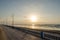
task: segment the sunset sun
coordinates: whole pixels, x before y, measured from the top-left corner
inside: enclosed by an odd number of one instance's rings
[[[37,20],[36,16],[31,16],[30,19],[32,22],[36,22]]]

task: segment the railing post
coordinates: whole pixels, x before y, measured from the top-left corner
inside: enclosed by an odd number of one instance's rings
[[[44,36],[44,32],[41,32],[41,37],[43,40]]]

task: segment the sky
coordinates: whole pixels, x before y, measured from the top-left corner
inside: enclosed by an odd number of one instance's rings
[[[17,22],[22,23],[26,22],[25,23],[27,22],[28,24],[30,21],[29,20],[29,16],[33,15],[37,16],[37,23],[41,23],[45,24],[43,23],[48,24],[60,24],[60,0],[0,0],[0,23],[3,19],[4,23],[6,20],[9,22],[13,21],[12,20],[12,14],[14,14],[14,19],[15,23],[19,23]]]

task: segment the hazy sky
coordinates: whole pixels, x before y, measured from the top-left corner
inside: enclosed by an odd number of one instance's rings
[[[14,14],[15,16],[15,20],[17,23],[17,19],[19,23],[21,21],[23,20],[27,20],[28,22],[28,19],[23,17],[25,17],[25,16],[29,17],[29,15],[33,15],[37,16],[38,22],[41,23],[57,23],[58,24],[59,23],[60,25],[60,0],[0,0],[0,19],[3,18],[4,18],[4,21],[6,17],[8,20],[11,20],[11,15]]]

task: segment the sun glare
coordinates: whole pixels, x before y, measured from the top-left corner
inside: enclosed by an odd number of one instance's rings
[[[37,19],[36,16],[31,16],[30,19],[32,22],[36,22]]]

